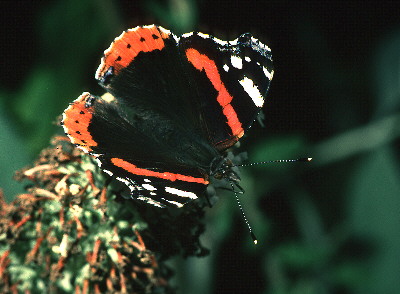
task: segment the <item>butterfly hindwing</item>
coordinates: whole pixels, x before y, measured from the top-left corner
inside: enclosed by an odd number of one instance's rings
[[[203,194],[209,181],[200,175],[192,175],[167,172],[161,168],[155,168],[147,169],[139,168],[131,161],[125,159],[115,158],[110,158],[106,156],[100,156],[97,159],[101,168],[109,175],[124,183],[130,190],[130,194],[132,198],[160,207],[170,206],[171,207],[180,207],[189,202],[196,199]]]
[[[143,201],[152,202],[148,199],[154,198],[153,205],[159,202],[158,206],[177,206],[197,198],[197,194],[204,190],[208,182],[208,175],[201,168],[201,162],[197,160],[203,154],[197,144],[197,152],[189,153],[187,158],[184,153],[179,159],[175,148],[168,149],[163,134],[165,128],[156,132],[146,129],[155,121],[157,127],[161,120],[151,120],[143,125],[143,118],[132,119],[132,115],[128,120],[124,111],[117,105],[115,101],[95,96],[85,92],[66,109],[63,120],[64,130],[74,144],[86,152],[94,156],[103,170],[110,175],[127,185],[130,189],[133,197]],[[152,181],[157,184],[157,193],[154,192],[146,181]],[[184,148],[184,144],[179,144],[180,148]],[[171,140],[170,144],[174,144],[175,140]],[[192,155],[197,153],[197,157]]]

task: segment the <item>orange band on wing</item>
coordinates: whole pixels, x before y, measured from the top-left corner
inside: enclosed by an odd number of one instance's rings
[[[148,52],[156,50],[161,50],[165,45],[163,39],[167,39],[169,35],[165,29],[152,25],[153,26],[139,27],[126,31],[116,38],[109,48],[104,52],[104,56],[100,65],[96,73],[96,78],[100,79],[111,66],[114,68],[114,74],[118,74],[121,69],[127,67],[135,58],[140,52]]]
[[[86,152],[90,152],[92,151],[91,147],[97,146],[97,142],[93,140],[92,136],[88,130],[89,125],[92,119],[92,107],[86,107],[86,103],[88,96],[89,98],[91,93],[85,92],[74,101],[65,111],[63,115],[63,125],[65,133],[67,134],[73,144],[77,144],[80,148]]]
[[[141,168],[139,168],[133,164],[130,163],[122,159],[118,158],[111,158],[111,163],[133,174],[143,176],[155,177],[171,181],[174,181],[178,180],[188,182],[198,183],[207,185],[209,182],[203,178],[197,178],[180,174],[171,173],[167,172],[157,172]]]
[[[213,86],[218,92],[217,101],[222,106],[223,112],[227,119],[227,122],[232,131],[233,135],[239,138],[243,136],[244,131],[236,113],[231,104],[230,104],[233,98],[228,92],[225,86],[222,81],[216,65],[214,61],[208,58],[207,56],[192,48],[186,49],[186,55],[188,59],[193,65],[197,69],[201,71],[204,70],[208,78],[211,82]]]

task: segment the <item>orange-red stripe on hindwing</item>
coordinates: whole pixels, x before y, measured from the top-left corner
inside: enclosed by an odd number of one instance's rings
[[[209,182],[203,178],[197,178],[189,176],[167,172],[157,172],[142,168],[139,168],[133,164],[119,158],[111,158],[111,163],[125,170],[126,171],[135,175],[155,177],[171,181],[181,180],[181,181],[197,183],[203,184],[207,185]]]

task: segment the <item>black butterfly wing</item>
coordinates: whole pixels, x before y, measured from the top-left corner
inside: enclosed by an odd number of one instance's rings
[[[176,36],[162,27],[152,25],[138,27],[126,31],[111,44],[110,48],[105,51],[102,61],[96,73],[96,78],[103,87],[117,99],[120,103],[133,110],[140,111],[150,111],[169,118],[174,121],[176,125],[183,126],[197,132],[201,132],[198,110],[196,106],[196,100],[189,86],[189,78],[185,71],[180,55]]]
[[[153,25],[128,30],[115,40],[105,54],[95,76],[111,95],[100,98],[84,92],[64,113],[63,122],[65,131],[73,143],[96,158],[105,171],[129,187],[133,197],[158,206],[180,206],[203,192],[208,183],[212,159],[219,157],[219,152],[234,144],[251,124],[262,105],[272,72],[269,51],[246,34],[232,42],[225,42],[201,34],[183,35],[181,40],[165,29]],[[253,73],[240,74],[233,69],[226,70],[226,66],[241,67],[233,61],[233,52],[250,64],[242,64],[242,68]],[[258,83],[254,92],[254,80]],[[262,93],[258,98],[254,93]]]
[[[208,139],[217,149],[223,150],[231,146],[240,139],[253,122],[260,111],[266,97],[273,74],[272,57],[270,49],[249,34],[244,34],[235,40],[229,42],[220,40],[212,36],[200,33],[189,33],[182,36],[179,43],[181,54],[191,66],[188,71],[196,71],[191,76],[196,76],[196,80],[192,82],[191,87],[198,98],[202,116],[201,120],[207,129]],[[212,95],[203,89],[212,89]]]
[[[102,86],[128,106],[149,108],[169,117],[179,125],[183,125],[220,151],[232,146],[252,124],[262,107],[273,75],[272,60],[270,49],[248,34],[244,34],[235,40],[228,42],[200,33],[191,33],[178,37],[161,27],[154,26],[139,27],[125,32],[117,38],[105,53],[96,76]]]
[[[98,160],[103,171],[125,184],[130,190],[130,196],[135,199],[160,207],[181,207],[188,202],[196,199],[203,195],[208,184],[207,175],[195,175],[193,171],[185,171],[181,169],[176,170],[172,173],[171,169],[165,170],[165,166],[148,168],[144,169],[138,167],[138,160],[129,160],[115,157],[111,158],[107,156],[100,156]]]
[[[65,111],[63,115],[63,126],[72,143],[96,158],[101,168],[107,173],[128,186],[133,197],[158,206],[179,206],[198,197],[205,189],[208,184],[208,177],[207,168],[211,159],[203,161],[207,157],[209,152],[215,152],[210,146],[202,144],[195,139],[177,129],[174,123],[161,117],[154,118],[155,113],[151,111],[138,113],[126,112],[114,99],[96,97],[86,92],[76,99]]]

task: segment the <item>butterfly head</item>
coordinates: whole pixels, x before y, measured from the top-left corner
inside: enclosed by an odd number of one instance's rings
[[[214,178],[218,180],[226,180],[232,183],[238,184],[240,180],[240,177],[237,171],[235,171],[235,166],[231,159],[229,157],[225,156],[219,156],[215,158],[214,159],[210,166],[210,175]]]

